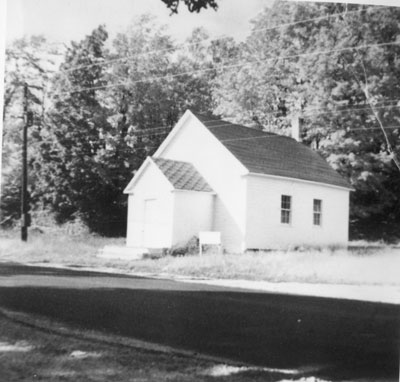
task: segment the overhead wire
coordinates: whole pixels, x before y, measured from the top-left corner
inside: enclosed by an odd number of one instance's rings
[[[318,115],[333,114],[338,113],[349,112],[353,112],[369,110],[370,112],[370,107],[367,107],[363,108],[351,108],[340,110],[334,110],[318,113],[317,114]],[[374,106],[374,109],[383,109],[400,108],[400,105],[389,105],[385,106]],[[312,114],[308,115],[306,111],[304,114],[305,116],[316,115],[314,114]]]
[[[150,137],[164,135],[172,130],[172,127],[159,126],[154,128],[138,129],[134,130],[133,136],[138,138],[143,137]],[[211,128],[223,127],[232,125],[241,125],[236,123],[216,118],[217,119],[212,119],[201,122],[203,123],[218,122],[222,122],[221,124],[217,124],[212,126],[207,127],[213,129]],[[366,110],[371,110],[368,108],[359,109],[361,108],[357,108],[353,109],[337,110],[337,111],[332,110],[331,113],[339,114],[344,111],[349,112],[354,112]],[[388,106],[374,107],[377,109],[389,109],[396,108],[396,109],[400,108],[400,105],[392,105]],[[322,114],[328,114],[326,113],[317,113],[311,115],[309,114],[305,116],[309,117],[313,116],[318,116]],[[257,129],[253,127],[245,126],[243,127],[250,128],[257,130]]]
[[[216,67],[192,70],[179,73],[150,77],[143,79],[123,83],[113,84],[83,88],[73,89],[66,91],[52,94],[58,94],[60,95],[73,93],[74,94],[89,91],[129,86],[138,83],[149,82],[164,79],[169,79],[186,75],[201,73],[228,68],[234,68],[252,64],[263,63],[274,61],[287,60],[302,57],[307,57],[325,54],[342,52],[352,50],[358,50],[376,47],[391,46],[400,45],[400,41],[392,41],[392,42],[368,44],[350,47],[345,47],[337,49],[322,50],[285,56],[277,56],[255,61],[249,61],[226,65],[221,65]]]
[[[284,137],[291,138],[288,136],[282,135],[265,131],[259,130],[263,135],[248,137],[233,138],[223,139],[219,140],[222,142],[231,142],[247,140],[253,140],[275,138]],[[153,149],[157,149],[161,145],[148,145],[144,144],[143,147],[117,148],[116,149],[117,152],[126,152],[133,153],[134,150],[142,149],[145,150]],[[359,128],[349,128],[345,130],[331,130],[330,133],[340,132],[349,133],[355,131],[360,131],[367,132],[373,130],[380,130],[380,127],[361,127]],[[400,125],[396,125],[392,126],[388,126],[384,128],[386,129],[392,130],[396,129],[400,129]],[[229,123],[224,125],[225,126],[229,126]],[[156,135],[161,135],[160,133]]]
[[[215,68],[207,68],[160,76],[156,76],[140,80],[133,81],[128,84],[122,83],[84,88],[58,93],[60,94],[75,93],[92,90],[96,90],[131,85],[137,83],[167,78],[168,79],[189,74],[199,73],[226,68],[231,68],[248,65],[275,60],[282,60],[307,56],[307,57],[322,54],[328,54],[334,52],[340,52],[344,51],[364,49],[372,47],[395,45],[399,45],[399,42],[387,42],[389,43],[366,44],[358,46],[312,52],[286,56],[277,56],[255,61],[248,61],[227,65],[220,65]],[[260,31],[267,31],[313,21],[332,18],[353,13],[358,13],[366,10],[366,7],[358,10],[342,12],[336,14],[321,16],[309,19],[299,20],[295,22],[287,23],[265,28],[253,29],[252,33]],[[147,129],[141,129],[136,132],[136,137],[141,137],[162,135],[166,134],[165,132],[151,133],[150,131],[161,130],[166,131],[171,129],[161,126]],[[126,60],[133,57],[126,57],[85,65],[75,66],[61,72],[67,72],[87,67]],[[370,109],[368,108],[352,108],[341,110],[329,110],[325,112],[319,113],[319,115],[324,114],[360,111]],[[171,50],[175,47],[165,49],[142,52],[145,54],[151,54]],[[183,46],[197,45],[203,41],[210,40],[207,38],[190,44],[181,44]],[[375,107],[379,109],[400,107],[395,105],[387,106]],[[226,39],[226,37],[215,39],[210,41],[216,41]],[[375,7],[374,10],[388,7]],[[149,134],[142,133],[149,130]],[[308,109],[304,112],[307,116]],[[265,139],[265,135],[259,138]],[[382,101],[383,102],[390,102],[390,100]],[[311,110],[322,110],[314,108]],[[245,138],[247,139],[255,139],[254,138]]]
[[[157,53],[160,53],[176,49],[176,47],[169,47],[171,48],[157,49],[152,50],[145,52],[139,52],[129,56],[106,60],[96,63],[86,64],[74,66],[64,70],[61,70],[61,72],[66,73],[77,70],[94,66],[102,66],[107,64],[112,63],[128,60],[132,58],[136,58],[139,56],[145,56]],[[296,21],[277,25],[269,27],[252,29],[251,33],[263,31],[269,31],[273,30],[310,22],[315,21],[332,18],[343,16],[355,13],[359,13],[364,11],[367,9],[365,8],[355,10],[351,11],[346,11],[334,14],[327,15],[306,19]],[[212,39],[209,37],[203,39],[192,43],[184,43],[178,44],[178,47],[189,47],[195,45],[199,45],[199,43],[206,41],[219,41],[226,40],[229,36],[223,36],[216,38]],[[384,6],[380,6],[376,7],[371,7],[374,11],[379,9],[388,8]]]
[[[332,109],[328,106],[324,106],[326,107],[307,107],[302,111],[305,112],[306,112],[318,110],[325,110],[332,111]],[[375,103],[376,105],[384,103],[392,102],[396,102],[400,103],[400,98],[395,98],[397,99],[384,99],[380,100]],[[344,105],[339,105],[337,104],[332,106],[337,107],[346,107],[350,106],[348,104]],[[365,104],[363,105],[359,105],[355,104],[352,106],[366,106]]]
[[[201,73],[207,71],[217,70],[223,68],[242,66],[255,63],[259,63],[260,59],[256,61],[248,61],[231,65],[221,65],[216,68],[208,68],[173,74],[169,74],[165,76],[157,76],[142,80],[138,80],[128,83],[132,84],[166,78],[171,78],[196,73]],[[327,54],[331,52],[338,52],[347,50],[360,49],[376,46],[393,45],[397,45],[396,42],[388,42],[390,43],[371,44],[353,47],[348,47],[337,49],[307,53],[281,57],[283,56],[270,57],[261,61],[266,62],[273,60],[279,60],[312,55],[323,54]],[[336,14],[321,16],[309,19],[305,19],[294,22],[277,25],[272,27],[255,29],[251,32],[281,28],[308,22],[336,17],[343,15],[347,15],[350,13],[358,13],[366,10],[363,8],[358,10],[342,12]],[[120,83],[94,87],[82,88],[77,88],[79,89],[58,93],[61,94],[74,93],[86,91],[103,89],[129,85],[126,83]],[[322,114],[332,113],[337,112],[330,110]],[[93,64],[75,67],[78,68],[87,67]],[[387,7],[375,7],[374,10],[381,9]],[[117,60],[112,60],[109,62],[114,62]],[[214,39],[214,41],[221,40],[219,39]],[[200,42],[196,42],[192,44],[197,44]],[[353,111],[356,109],[347,109]],[[151,52],[158,52],[155,50]],[[126,58],[120,58],[125,60]],[[305,111],[306,114],[309,111]]]

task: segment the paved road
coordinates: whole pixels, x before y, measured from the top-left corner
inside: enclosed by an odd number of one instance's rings
[[[399,362],[399,339],[400,307],[393,305],[308,297],[290,296],[170,281],[98,273],[1,264],[0,269],[0,305],[15,310],[45,315],[85,328],[95,329],[241,361],[271,367],[288,368],[313,365],[331,365],[335,377],[350,377],[375,376],[397,378]]]

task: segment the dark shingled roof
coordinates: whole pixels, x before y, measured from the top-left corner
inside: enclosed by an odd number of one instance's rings
[[[303,144],[299,143],[292,138],[262,131],[250,128],[218,119],[214,116],[209,116],[194,114],[223,145],[252,173],[264,174],[287,177],[328,184],[342,187],[351,188],[348,182],[332,168],[319,154]]]
[[[191,163],[184,162],[160,158],[151,157],[156,164],[162,172],[171,183],[175,189],[186,190],[209,192],[214,192],[211,188],[200,174]]]

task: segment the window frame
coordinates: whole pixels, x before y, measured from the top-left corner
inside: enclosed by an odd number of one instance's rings
[[[281,212],[280,217],[280,223],[286,226],[290,226],[292,223],[292,205],[293,205],[292,201],[292,197],[291,195],[281,194],[281,204],[280,208]]]
[[[322,225],[322,199],[318,199],[314,198],[313,201],[313,226],[316,227],[321,227]],[[316,204],[316,202],[319,202],[319,204]]]

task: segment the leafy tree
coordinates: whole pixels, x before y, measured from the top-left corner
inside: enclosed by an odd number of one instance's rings
[[[106,55],[104,46],[108,36],[104,27],[100,26],[79,43],[73,43],[67,52],[59,74],[54,79],[52,106],[49,112],[50,123],[45,127],[41,144],[42,164],[40,171],[43,184],[47,191],[43,201],[54,210],[58,221],[62,222],[78,216],[94,231],[106,234],[113,234],[120,231],[125,224],[121,219],[121,207],[117,202],[120,190],[115,181],[114,176],[104,159],[107,144],[106,137],[112,127],[108,121],[109,111],[102,103],[102,87],[106,85],[103,65]]]
[[[400,62],[397,58],[400,52],[399,9],[324,4],[276,2],[271,9],[267,9],[255,19],[253,31],[246,44],[241,47],[239,64],[231,69],[225,70],[216,80],[214,91],[217,112],[234,117],[241,122],[252,123],[261,128],[288,134],[291,114],[299,114],[303,116],[304,142],[318,149],[338,171],[349,178],[356,192],[352,193],[351,214],[351,237],[376,238],[383,237],[389,240],[399,234],[395,228],[400,223],[399,172],[396,166],[400,145],[399,128],[399,90],[398,83]],[[273,27],[287,23],[285,27],[277,28]],[[240,62],[250,62],[244,66]]]
[[[183,53],[151,16],[144,16],[134,21],[125,32],[118,35],[113,42],[113,53],[106,51],[104,47],[107,37],[106,31],[101,26],[79,43],[73,43],[66,56],[60,72],[54,79],[52,105],[48,114],[48,123],[42,130],[40,173],[41,189],[46,190],[42,200],[55,211],[59,223],[79,216],[93,231],[107,235],[123,235],[126,227],[126,198],[122,192],[131,177],[140,166],[147,155],[152,155],[181,115],[188,107],[205,112],[211,111],[210,73],[212,68],[208,49],[200,43],[206,32],[196,31],[190,41],[189,50]],[[194,69],[202,71],[193,74]]]
[[[112,86],[108,93],[108,102],[114,114],[111,118],[113,125],[121,129],[115,138],[119,140],[120,147],[119,151],[131,172],[136,171],[147,155],[151,155],[157,148],[177,121],[180,115],[188,108],[194,109],[198,111],[211,111],[211,94],[207,71],[197,75],[193,71],[204,68],[205,57],[199,57],[201,48],[192,40],[188,40],[189,49],[182,52],[165,32],[164,27],[159,27],[153,17],[143,16],[134,22],[126,32],[117,36],[113,43],[116,57],[127,57],[122,60],[117,60],[110,70],[109,77],[110,82],[117,85],[123,81],[123,86]]]
[[[191,36],[185,40],[185,45],[179,51],[179,55],[173,66],[173,73],[179,74],[173,83],[173,90],[172,94],[176,106],[181,113],[188,109],[197,112],[206,114],[211,112],[213,107],[212,100],[211,85],[215,77],[215,65],[209,41],[210,37],[207,31],[203,28],[197,28],[192,31]]]
[[[61,56],[61,50],[59,46],[55,46],[49,43],[41,36],[34,36],[30,38],[19,39],[7,46],[6,53],[5,82],[3,129],[1,217],[0,221],[1,225],[11,225],[19,218],[20,212],[21,151],[22,142],[21,138],[23,122],[24,83],[28,83],[28,100],[29,110],[34,114],[34,126],[28,129],[29,187],[29,191],[32,205],[39,206],[41,192],[38,186],[40,182],[34,170],[34,166],[39,156],[38,148],[41,140],[41,128],[44,122],[45,106],[48,101],[46,94],[46,85],[49,79],[54,72]]]
[[[217,1],[215,0],[162,0],[172,12],[173,13],[178,13],[179,4],[183,1],[183,2],[190,12],[195,12],[199,13],[202,9],[205,9],[209,7],[215,10],[217,10],[218,6]]]

